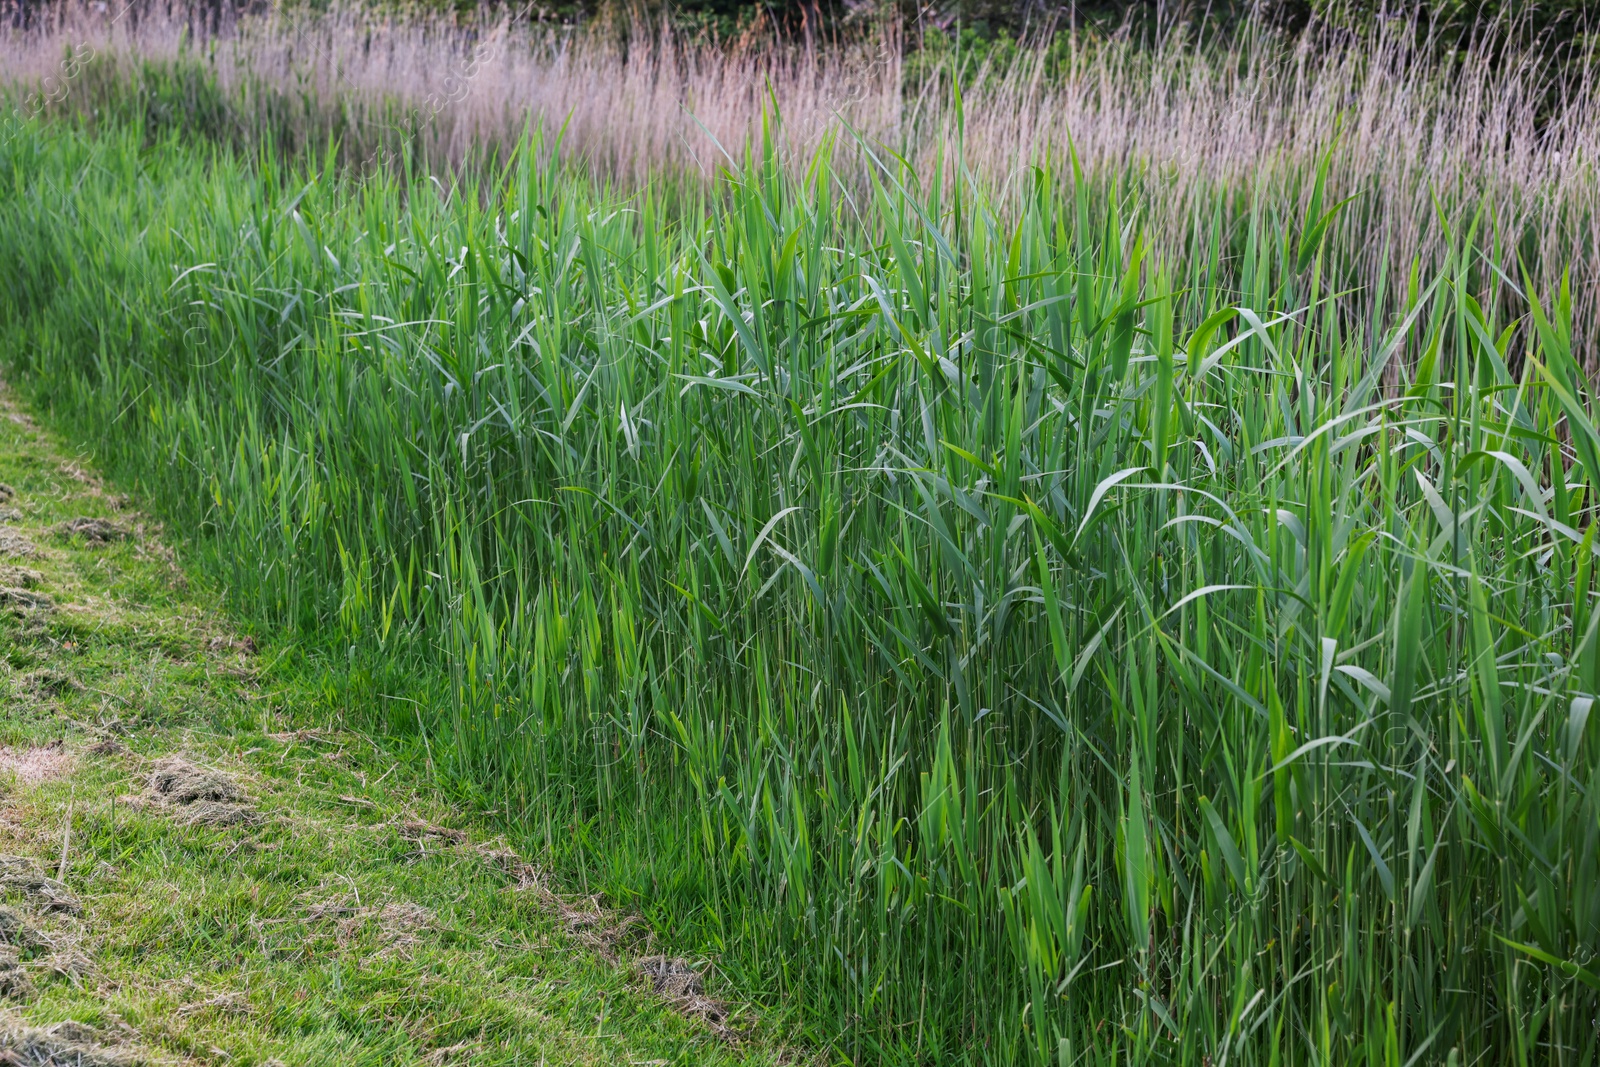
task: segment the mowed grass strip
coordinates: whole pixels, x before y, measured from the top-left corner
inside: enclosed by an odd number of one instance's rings
[[[0,979],[6,1022],[53,1032],[58,1063],[89,1050],[136,1061],[226,1064],[752,1064],[776,1062],[747,1032],[731,1043],[730,1030],[751,1024],[683,979],[669,989],[637,966],[652,953],[636,929],[595,900],[557,895],[539,868],[439,795],[421,745],[381,747],[339,727],[340,712],[286,641],[238,635],[202,591],[190,589],[156,527],[0,394],[0,554],[0,855],[1,926]]]

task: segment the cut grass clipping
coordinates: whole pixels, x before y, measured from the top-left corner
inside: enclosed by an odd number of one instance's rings
[[[1441,233],[1438,259],[1387,264],[1398,290],[1351,295],[1385,235],[1342,253],[1328,246],[1322,169],[1292,172],[1294,211],[1223,191],[1183,229],[1141,234],[1144,205],[1110,180],[1047,167],[1003,197],[969,182],[955,160],[923,178],[889,164],[867,185],[838,186],[823,155],[803,180],[760,149],[712,193],[623,200],[549,165],[537,144],[480,180],[287,172],[106,126],[99,135],[24,123],[0,152],[3,351],[41,406],[160,503],[243,613],[316,639],[354,691],[377,691],[375,725],[421,742],[433,771],[588,888],[625,903],[674,945],[715,952],[722,973],[858,1063],[1582,1063],[1596,1058],[1600,962],[1600,744],[1587,724],[1600,677],[1593,585],[1600,446],[1566,288],[1541,292],[1486,264],[1509,261],[1492,212]]]

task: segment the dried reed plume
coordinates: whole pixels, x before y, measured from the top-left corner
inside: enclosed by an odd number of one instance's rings
[[[1226,46],[1197,47],[1178,36],[1150,49],[1119,40],[1026,50],[1004,67],[967,71],[960,145],[948,63],[907,66],[905,36],[894,26],[875,27],[827,48],[811,49],[756,36],[723,45],[685,39],[669,29],[635,28],[626,47],[594,33],[523,25],[463,26],[435,19],[384,19],[346,8],[321,16],[279,10],[222,20],[172,6],[119,8],[72,2],[0,38],[0,63],[13,81],[37,88],[31,107],[72,108],[150,72],[129,60],[191,61],[228,103],[206,118],[226,140],[252,144],[269,130],[279,146],[319,148],[335,137],[347,161],[370,164],[406,149],[429,165],[451,164],[486,146],[505,150],[532,125],[563,130],[562,149],[604,178],[634,185],[665,175],[709,175],[759,142],[765,115],[777,109],[779,150],[800,170],[828,143],[833,167],[847,177],[865,164],[855,138],[892,147],[924,175],[959,151],[973,173],[996,188],[1019,183],[1031,165],[1053,160],[1057,176],[1074,149],[1087,174],[1121,183],[1158,247],[1180,247],[1191,226],[1220,208],[1229,219],[1254,198],[1292,219],[1304,209],[1317,163],[1332,149],[1329,195],[1358,198],[1329,234],[1357,286],[1402,286],[1413,257],[1435,266],[1449,237],[1436,214],[1463,229],[1479,211],[1498,270],[1481,299],[1496,299],[1498,285],[1520,284],[1523,266],[1546,288],[1570,267],[1580,336],[1593,336],[1600,243],[1600,106],[1587,68],[1555,93],[1538,61],[1471,47],[1441,63],[1408,21],[1386,23],[1362,39],[1286,38],[1257,28]]]

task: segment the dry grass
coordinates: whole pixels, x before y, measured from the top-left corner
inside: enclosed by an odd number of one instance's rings
[[[167,802],[184,805],[202,801],[234,803],[243,802],[246,798],[244,790],[228,776],[219,771],[197,765],[179,756],[167,756],[155,762],[149,784],[152,793]]]
[[[900,47],[895,34],[824,53],[769,47],[751,39],[724,51],[684,41],[665,30],[625,50],[581,37],[501,24],[481,33],[434,20],[380,21],[352,9],[322,17],[283,12],[239,20],[208,59],[224,89],[256,92],[255,107],[275,107],[268,90],[292,90],[307,119],[289,132],[317,141],[328,131],[316,123],[339,113],[347,152],[368,156],[395,148],[394,133],[422,129],[418,144],[431,160],[458,160],[485,142],[515,142],[529,121],[566,128],[565,145],[602,173],[642,182],[671,169],[710,174],[722,161],[717,141],[734,154],[758,129],[769,82],[784,116],[785,132],[794,149],[809,154],[843,117],[862,130],[883,134],[899,122]],[[0,62],[13,80],[43,87],[44,96],[70,100],[81,64],[63,66],[63,56],[131,56],[174,60],[184,53],[191,27],[186,17],[132,8],[121,20],[88,4],[60,7],[50,24],[0,38]]]
[[[47,595],[23,588],[9,587],[0,587],[0,606],[26,611],[48,610],[53,607],[53,601]]]
[[[331,924],[333,940],[341,948],[352,944],[364,937],[377,940],[380,952],[405,952],[420,944],[435,922],[435,915],[432,910],[413,902],[389,902],[364,906],[356,895],[339,895],[332,898],[315,902],[307,907],[299,918],[306,925]]]
[[[664,956],[650,956],[637,961],[635,968],[638,974],[647,981],[655,994],[667,1000],[685,1015],[702,1020],[721,1036],[730,1036],[735,1032],[728,1027],[729,1009],[727,1004],[705,995],[702,968],[683,958]]]
[[[0,774],[10,774],[18,784],[31,785],[70,774],[74,766],[74,757],[58,740],[47,745],[26,747],[0,747]]]
[[[104,1047],[98,1043],[98,1036],[90,1027],[71,1021],[44,1028],[36,1028],[13,1024],[0,1035],[0,1062],[11,1067],[130,1067],[145,1061],[127,1050]]]
[[[229,776],[220,771],[196,764],[180,756],[172,755],[157,760],[153,765],[146,796],[126,798],[132,807],[149,806],[166,809],[181,825],[221,827],[258,822],[260,818],[245,790]]]
[[[37,549],[33,542],[22,534],[8,529],[0,528],[0,558],[12,558],[16,559],[31,558],[37,554]]]
[[[1088,173],[1118,179],[1140,205],[1155,242],[1181,246],[1186,232],[1224,202],[1230,215],[1249,199],[1276,201],[1293,215],[1310,195],[1308,175],[1335,144],[1329,192],[1361,199],[1335,226],[1334,241],[1362,264],[1360,283],[1401,286],[1412,257],[1436,264],[1446,241],[1435,204],[1461,227],[1481,208],[1504,248],[1497,265],[1519,282],[1519,254],[1544,284],[1568,264],[1578,280],[1579,325],[1593,322],[1600,251],[1600,108],[1590,76],[1581,74],[1552,106],[1547,73],[1536,60],[1469,51],[1443,70],[1403,20],[1341,47],[1259,31],[1220,52],[1175,39],[1152,51],[1122,41],[1075,43],[1068,52],[1025,51],[1003,68],[972,73],[959,125],[944,68],[908,76],[904,36],[893,26],[872,29],[827,49],[809,50],[754,36],[719,47],[637,27],[628,48],[572,32],[506,25],[477,30],[433,20],[384,21],[347,9],[317,18],[276,10],[232,23],[206,48],[204,62],[233,106],[234,139],[250,141],[262,131],[314,149],[335,135],[352,162],[372,164],[404,147],[433,163],[458,162],[476,148],[514,146],[530,124],[563,131],[561,147],[599,175],[637,185],[664,175],[710,175],[760,142],[765,113],[777,107],[783,156],[802,169],[831,141],[835,168],[862,173],[850,130],[899,152],[925,176],[958,150],[973,172],[995,188],[1024,182],[1032,165],[1077,153]],[[0,38],[0,64],[12,79],[44,88],[31,106],[72,106],[89,59],[96,57],[193,58],[188,16],[69,2],[48,24]]]
[[[31,857],[12,855],[0,855],[0,890],[19,896],[39,911],[75,914],[81,909],[78,898],[60,881],[46,874],[41,864]]]
[[[117,524],[104,519],[92,517],[76,517],[59,525],[56,532],[62,537],[78,537],[88,544],[105,544],[126,539],[129,535],[128,530]]]

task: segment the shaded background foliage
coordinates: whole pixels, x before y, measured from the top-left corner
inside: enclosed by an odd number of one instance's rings
[[[491,22],[503,18],[589,26],[622,36],[660,22],[722,40],[763,34],[821,43],[863,23],[894,19],[911,28],[914,41],[929,37],[933,48],[962,47],[983,55],[993,47],[1080,31],[1153,40],[1176,33],[1197,37],[1234,33],[1254,18],[1296,32],[1320,25],[1334,42],[1347,33],[1369,31],[1374,23],[1413,17],[1442,51],[1460,47],[1473,38],[1496,37],[1523,48],[1540,43],[1554,54],[1570,57],[1589,53],[1600,0],[1429,0],[1400,4],[1377,0],[1084,0],[791,0],[370,0],[358,6],[378,11],[451,13],[463,21]],[[190,12],[197,30],[214,32],[235,14],[279,8],[329,9],[334,0],[168,0],[155,6]],[[50,15],[54,0],[5,0],[0,3],[0,23],[22,28]]]

